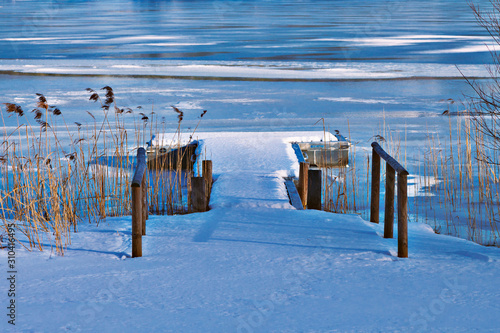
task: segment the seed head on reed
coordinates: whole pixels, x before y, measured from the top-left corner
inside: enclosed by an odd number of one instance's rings
[[[106,104],[102,107],[106,106],[109,108],[110,105],[114,103],[115,99],[114,98],[114,93],[112,88],[108,86],[106,86],[100,89],[106,91],[105,97],[106,97],[104,104]]]
[[[36,108],[31,111],[34,113],[35,113],[34,119],[37,120],[42,118],[43,114],[38,108]]]
[[[48,130],[46,129],[51,127],[50,126],[47,122],[40,119],[37,119],[36,121],[40,126],[42,132],[46,132]]]
[[[48,110],[49,108],[49,106],[46,99],[44,95],[39,93],[36,93],[37,97],[38,95],[38,100],[37,107]]]
[[[10,103],[4,103],[2,104],[6,105],[6,112],[13,114],[14,113],[18,115],[19,116],[23,116],[24,114],[24,112],[20,106],[16,104]]]
[[[142,121],[147,122],[149,119],[149,117],[143,113],[142,112],[138,114],[141,116],[141,120],[144,120]]]
[[[171,106],[173,109],[178,115],[178,121],[179,123],[182,122],[184,114],[183,112],[176,107],[175,106]]]
[[[99,100],[99,95],[95,92],[93,91],[90,96],[89,99],[90,101],[94,101],[95,102]]]

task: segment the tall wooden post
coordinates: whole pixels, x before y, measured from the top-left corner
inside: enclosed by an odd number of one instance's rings
[[[210,200],[211,189],[212,185],[212,161],[210,160],[203,160],[202,163],[202,175],[205,180],[205,185],[206,189],[205,193],[207,197],[207,205],[208,206]],[[207,210],[208,210],[208,208],[207,206]]]
[[[147,192],[148,188],[146,175],[144,175],[142,181],[141,188],[142,192],[141,196],[142,202],[141,213],[142,211],[142,235],[146,235],[146,221],[148,218],[148,209]]]
[[[146,158],[146,150],[142,147],[137,150],[137,166],[132,180],[131,187],[132,205],[131,203],[132,213],[132,257],[142,257],[142,235],[145,234],[145,224],[147,216],[147,195],[143,194],[145,189],[147,192],[147,184],[145,175],[144,175],[147,169]]]
[[[408,237],[407,214],[407,173],[398,173],[398,232],[398,257],[403,258],[408,258]]]
[[[141,187],[131,187],[132,197],[132,258],[138,257],[142,257],[142,228],[143,224],[142,219],[142,209],[143,203],[141,198],[142,196],[142,191]]]
[[[378,143],[374,142],[370,145],[373,147],[372,181],[371,214],[371,222],[378,222],[379,200],[380,166],[380,157],[387,161],[386,194],[384,226],[384,238],[392,237],[393,233],[394,203],[394,185],[395,171],[397,174],[397,190],[398,222],[398,257],[404,258],[408,257],[408,230],[407,221],[408,217],[407,206],[407,177],[409,174],[398,162],[384,151]]]
[[[192,181],[192,176],[193,172],[191,171],[189,171],[187,175],[187,205],[188,213],[191,213],[192,211],[192,184],[191,179]]]
[[[191,199],[193,207],[193,212],[205,212],[207,209],[207,205],[206,188],[205,179],[202,177],[192,177],[191,184],[192,182],[192,188]]]
[[[379,207],[380,185],[380,157],[373,148],[372,155],[372,162],[371,197],[371,204],[370,217],[370,221],[375,223],[379,223]]]
[[[308,183],[309,162],[300,162],[299,176],[298,189],[299,195],[301,199],[304,210],[307,206]]]
[[[388,162],[386,165],[386,176],[385,199],[385,203],[384,226],[384,238],[393,238],[394,211],[395,186],[395,171]]]
[[[309,169],[308,174],[308,182],[307,209],[314,209],[321,210],[321,196],[322,192],[321,187],[321,169]]]

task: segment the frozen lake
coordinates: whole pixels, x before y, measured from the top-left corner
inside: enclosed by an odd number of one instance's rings
[[[116,90],[119,105],[151,107],[154,102],[156,114],[176,120],[168,106],[177,105],[188,113],[210,110],[203,130],[238,130],[250,127],[254,130],[308,129],[322,116],[331,127],[345,127],[348,118],[354,127],[360,117],[381,118],[383,109],[387,118],[404,118],[407,123],[424,116],[435,116],[447,108],[444,99],[457,99],[470,92],[455,65],[471,76],[483,77],[487,74],[481,64],[491,61],[485,43],[491,43],[484,30],[478,26],[466,1],[131,1],[119,0],[106,2],[92,1],[4,1],[0,7],[0,101],[19,103],[28,109],[35,104],[35,93],[44,93],[51,103],[60,107],[68,119],[90,108],[84,89],[110,85]],[[6,119],[9,125],[16,123],[12,119]]]
[[[488,55],[474,53],[484,49],[485,32],[477,26],[467,2],[450,0],[420,1],[306,1],[275,0],[233,1],[141,1],[137,0],[87,1],[28,1],[2,1],[0,27],[0,59],[58,59],[130,59],[221,60],[240,61],[259,60],[311,62],[379,61],[423,63],[481,63],[488,60]],[[473,1],[482,5],[488,1]]]
[[[388,133],[394,139],[404,143],[406,167],[415,175],[420,165],[412,159],[411,154],[423,156],[429,135],[449,136],[449,119],[440,115],[450,107],[448,99],[459,100],[472,92],[461,75],[460,70],[468,76],[483,79],[489,77],[484,65],[492,62],[488,49],[491,42],[485,30],[478,26],[466,1],[182,1],[29,1],[3,1],[0,6],[0,102],[19,103],[27,112],[36,105],[36,93],[43,93],[51,104],[60,108],[69,127],[75,122],[92,122],[86,111],[98,118],[102,116],[99,106],[89,102],[85,88],[98,89],[107,85],[113,87],[119,107],[143,107],[142,112],[154,112],[164,123],[167,131],[177,128],[177,115],[169,106],[174,105],[185,112],[184,127],[194,127],[202,110],[209,110],[199,129],[203,131],[269,131],[322,130],[320,119],[324,119],[328,131],[338,130],[356,143],[359,150],[369,151],[374,136]],[[17,126],[18,118],[5,116],[4,125]],[[456,102],[450,110],[464,109]],[[489,1],[474,1],[484,8]],[[134,120],[124,126],[134,127]]]

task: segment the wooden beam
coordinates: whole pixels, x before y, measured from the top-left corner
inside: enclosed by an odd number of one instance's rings
[[[205,191],[207,198],[207,205],[208,206],[209,203],[210,199],[212,184],[213,180],[212,175],[212,161],[210,160],[203,160],[202,163],[202,175],[205,180],[206,192]],[[207,207],[207,208],[208,211],[208,207]]]
[[[146,177],[144,175],[147,167],[146,160],[146,152],[142,147],[137,149],[137,163],[135,172],[131,184],[131,197],[132,202],[131,206],[132,210],[132,257],[142,257],[142,235],[145,235],[146,230],[147,208],[147,194],[144,193],[147,189]]]
[[[384,151],[381,147],[377,142],[373,142],[371,145],[374,151],[383,159],[399,174],[404,174],[408,175],[409,174],[397,161]]]
[[[380,180],[380,157],[374,148],[372,154],[372,166],[371,189],[371,196],[370,217],[370,221],[375,223],[379,223],[379,214]]]
[[[386,164],[386,176],[385,199],[384,227],[384,238],[393,238],[394,211],[395,186],[395,171],[388,162]]]
[[[294,151],[299,162],[306,162],[306,161],[298,143],[294,142],[293,144],[292,142],[292,147]]]
[[[308,174],[308,186],[307,205],[307,209],[312,209],[321,210],[322,206],[321,198],[322,192],[321,188],[322,188],[321,169],[309,169]]]
[[[142,203],[141,207],[142,217],[142,235],[146,235],[146,221],[148,218],[148,209],[147,192],[148,186],[147,182],[147,178],[148,177],[144,176],[143,177],[141,188],[141,195]]]
[[[190,170],[187,174],[187,207],[188,213],[191,213],[192,211],[192,176],[193,172],[191,171]]]
[[[403,258],[408,258],[408,237],[407,214],[407,175],[402,173],[398,173],[398,212],[398,257]]]
[[[141,199],[142,195],[142,191],[141,187],[131,187],[132,197],[132,258],[138,257],[142,257],[142,206],[143,204]]]
[[[137,153],[137,161],[136,170],[133,177],[131,186],[134,187],[139,187],[141,186],[143,177],[146,170],[147,165],[146,164],[146,153],[145,149],[141,147],[142,148],[138,148]]]
[[[308,183],[308,179],[309,163],[305,162],[300,162],[299,178],[298,187],[297,189],[301,199],[302,205],[304,209],[307,207],[307,203]]]
[[[302,201],[293,181],[293,180],[289,179],[285,179],[285,183],[290,200],[291,205],[298,210],[304,210],[304,206],[302,205]]]
[[[204,177],[192,177],[191,181],[192,187],[191,200],[193,207],[193,212],[205,212],[207,209],[206,186]]]

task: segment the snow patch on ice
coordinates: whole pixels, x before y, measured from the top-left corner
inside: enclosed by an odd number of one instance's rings
[[[320,97],[316,100],[322,101],[343,102],[357,103],[370,104],[400,104],[402,103],[394,99],[363,99],[348,97]]]
[[[135,45],[142,46],[152,46],[165,47],[184,46],[198,46],[217,45],[221,43],[216,42],[208,42],[204,43],[200,42],[188,42],[190,43],[184,42],[173,42],[171,43],[145,43],[137,44]]]
[[[92,61],[80,60],[32,60],[28,61],[0,60],[0,70],[27,73],[65,74],[84,75],[129,75],[207,77],[226,77],[249,79],[309,80],[327,79],[332,80],[355,79],[394,79],[414,77],[423,77],[442,78],[462,76],[454,65],[442,64],[416,63],[412,64],[390,63],[372,63],[368,62],[350,63],[320,63],[266,62],[250,61],[246,62],[224,61],[193,62],[175,61],[133,60],[133,62],[121,60],[96,60]],[[488,77],[489,73],[482,65],[460,65],[461,71],[467,76]]]
[[[200,109],[204,108],[197,103],[198,102],[186,101],[180,101],[182,102],[175,103],[174,106],[181,110],[190,110]]]
[[[211,102],[227,103],[234,104],[243,104],[262,103],[268,103],[277,102],[277,100],[269,99],[265,99],[245,98],[231,98],[233,99],[226,98],[223,98],[219,99],[208,99],[204,101]]]
[[[129,65],[125,64],[121,64],[119,65],[113,65],[109,66],[112,68],[127,69],[135,69],[142,68],[142,66],[136,65]]]
[[[475,44],[464,46],[463,47],[446,49],[432,50],[422,51],[418,53],[422,54],[440,54],[463,53],[468,53],[489,52],[494,51],[498,45],[479,43],[481,44]]]
[[[411,174],[413,175],[408,176],[408,180],[407,187],[408,197],[425,197],[423,196],[431,197],[436,195],[430,192],[431,191],[426,191],[425,187],[426,188],[430,188],[435,186],[442,181],[432,176],[427,176],[425,177],[421,175],[415,175]]]
[[[118,42],[133,42],[149,40],[167,40],[176,39],[187,38],[184,36],[176,36],[154,35],[139,35],[137,36],[127,36],[110,38],[109,41]]]
[[[334,42],[344,42],[350,45],[357,46],[380,47],[403,46],[407,46],[428,43],[449,43],[468,40],[475,41],[488,41],[492,38],[483,36],[471,36],[437,35],[403,35],[399,36],[395,36],[372,38],[373,37],[361,38],[321,38],[315,39],[315,41]]]

